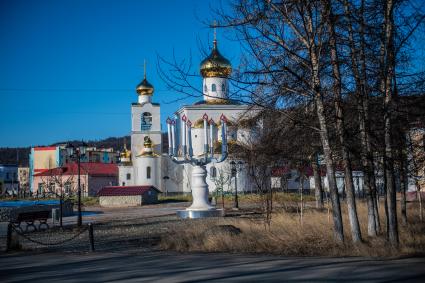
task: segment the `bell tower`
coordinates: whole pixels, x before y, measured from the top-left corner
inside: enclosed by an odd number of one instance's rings
[[[154,152],[160,154],[162,153],[162,141],[160,115],[160,105],[151,101],[154,93],[154,86],[148,82],[146,72],[146,61],[144,64],[144,73],[143,80],[137,85],[136,90],[138,96],[138,100],[136,103],[132,103],[131,110],[132,115],[131,138],[131,152],[133,153],[132,158],[133,158],[141,153],[144,147],[144,137],[149,136],[152,141],[153,145],[152,147]]]

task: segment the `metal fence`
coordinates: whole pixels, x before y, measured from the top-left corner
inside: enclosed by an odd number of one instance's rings
[[[144,219],[121,220],[103,223],[90,224],[79,227],[75,226],[53,227],[49,229],[25,232],[17,228],[12,224],[8,224],[7,235],[0,236],[0,251],[7,251],[17,250],[26,251],[70,251],[74,252],[101,251],[144,250],[151,250],[159,244],[161,234],[167,233],[171,225],[176,225],[176,221],[175,217],[158,217],[160,218]]]

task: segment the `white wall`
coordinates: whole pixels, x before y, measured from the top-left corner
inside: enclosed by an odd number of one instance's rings
[[[204,100],[207,101],[214,100],[220,98],[227,98],[228,96],[228,79],[226,78],[215,77],[209,78],[208,77],[203,79],[203,88]],[[214,83],[216,87],[216,91],[212,91],[212,86]],[[225,89],[221,88],[224,84]]]
[[[135,158],[134,164],[135,178],[135,185],[149,185],[154,186],[160,190],[161,190],[161,179],[162,177],[160,165],[161,164],[159,156],[155,157],[144,156],[140,156]],[[148,165],[151,169],[151,175],[149,179],[147,177],[147,169]]]
[[[130,186],[134,185],[134,173],[133,166],[120,165],[118,166],[119,176],[118,181],[118,185],[121,186],[125,185],[126,186]],[[130,180],[127,180],[127,174],[130,174]]]

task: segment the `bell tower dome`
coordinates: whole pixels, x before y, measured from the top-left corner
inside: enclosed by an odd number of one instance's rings
[[[200,65],[200,72],[203,77],[203,93],[204,101],[208,103],[215,104],[226,103],[228,96],[228,78],[232,71],[232,67],[230,61],[220,54],[217,45],[216,28],[214,23],[214,33],[213,48],[209,56],[202,61]]]
[[[136,88],[136,92],[138,93],[138,103],[142,104],[145,103],[151,103],[151,98],[154,92],[154,87],[147,81],[146,74],[146,60],[144,63],[144,79],[138,84]]]

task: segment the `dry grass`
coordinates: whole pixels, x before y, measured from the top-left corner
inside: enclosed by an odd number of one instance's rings
[[[400,225],[400,246],[396,248],[391,247],[385,239],[385,234],[375,238],[367,238],[367,209],[364,203],[358,203],[358,210],[364,239],[363,243],[355,245],[351,244],[350,229],[345,207],[343,207],[346,239],[346,245],[339,245],[334,240],[332,220],[325,211],[318,211],[314,209],[306,209],[302,224],[298,213],[279,212],[273,214],[272,221],[270,227],[266,226],[262,218],[228,217],[219,219],[187,220],[172,227],[169,236],[162,237],[161,248],[182,251],[225,252],[278,254],[296,256],[364,256],[383,257],[422,254],[425,252],[425,223],[420,223],[418,217],[418,210],[416,205],[410,204],[408,210],[409,224],[405,226]],[[232,225],[238,228],[243,232],[238,235],[217,231],[217,225]],[[383,206],[381,206],[382,225],[385,227]]]

